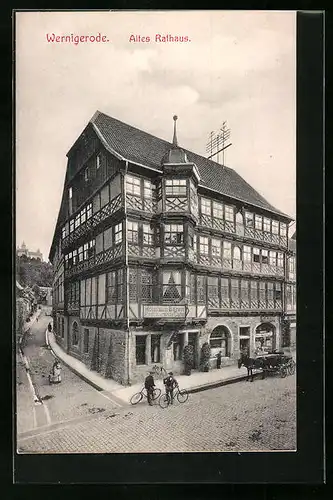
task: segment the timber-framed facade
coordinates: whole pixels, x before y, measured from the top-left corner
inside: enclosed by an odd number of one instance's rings
[[[213,368],[215,354],[222,350],[222,364],[234,364],[242,349],[250,353],[287,347],[292,343],[286,332],[287,311],[293,298],[289,291],[295,284],[295,276],[290,277],[290,256],[294,254],[289,247],[288,226],[292,219],[273,207],[233,170],[178,147],[175,128],[173,143],[166,142],[97,111],[68,153],[68,163],[61,205],[50,254],[54,266],[53,303],[54,329],[57,341],[70,354],[85,362],[88,367],[123,384],[130,384],[142,379],[148,369],[157,364],[178,373],[183,371],[182,355],[185,344],[193,344],[195,352],[195,364],[198,369],[201,344],[207,341],[211,346]]]

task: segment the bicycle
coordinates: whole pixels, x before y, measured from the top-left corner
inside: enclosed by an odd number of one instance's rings
[[[181,403],[185,403],[188,399],[189,395],[188,391],[184,389],[182,390],[178,387],[177,386],[176,390],[173,395],[173,400],[177,398],[178,402]],[[164,408],[168,407],[171,403],[170,397],[165,393],[161,395],[159,400],[159,404],[161,408]]]
[[[136,393],[131,397],[130,402],[133,406],[134,405],[138,403],[141,402],[144,397],[147,398],[147,391],[144,386],[141,391],[137,393]],[[152,396],[152,400],[154,401],[158,399],[160,397],[161,393],[161,389],[154,387]]]

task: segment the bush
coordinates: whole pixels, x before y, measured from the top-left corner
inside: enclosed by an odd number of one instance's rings
[[[194,362],[194,349],[192,345],[186,345],[184,348],[184,360],[185,370],[185,374],[190,375],[191,373],[191,369],[193,368]]]
[[[211,354],[211,350],[210,346],[206,341],[202,346],[201,350],[200,365],[202,371],[209,371],[209,365]]]

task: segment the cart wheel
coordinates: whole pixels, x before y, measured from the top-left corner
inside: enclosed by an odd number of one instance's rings
[[[135,394],[131,397],[130,402],[133,406],[134,405],[138,403],[142,400],[143,397],[141,392]]]
[[[287,368],[284,366],[283,365],[280,369],[280,374],[281,378],[285,378],[287,374]]]

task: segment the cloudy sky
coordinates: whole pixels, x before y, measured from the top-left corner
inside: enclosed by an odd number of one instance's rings
[[[226,150],[225,164],[234,169],[272,204],[294,218],[296,207],[296,17],[294,12],[215,11],[139,12],[90,12],[26,12],[16,14],[16,158],[17,196],[16,219],[17,245],[23,240],[32,251],[39,248],[47,260],[59,208],[66,167],[66,153],[97,109],[116,118],[164,139],[172,141],[172,115],[178,114],[178,138],[180,145],[199,154],[206,155],[206,145],[210,131],[219,129],[225,120],[230,128],[232,146]],[[47,43],[46,33],[60,35],[106,35],[109,43]],[[155,43],[155,34],[189,36],[189,43]],[[129,42],[131,34],[151,37],[151,42]]]

